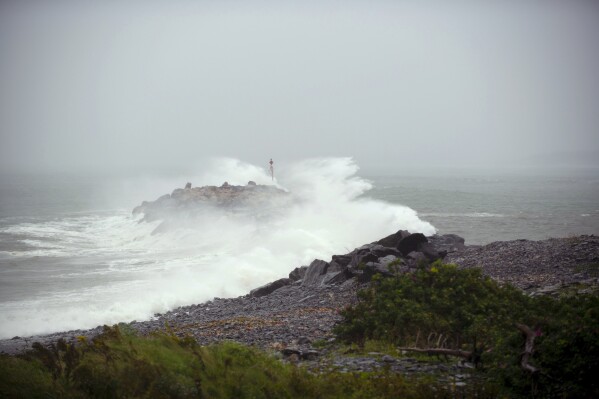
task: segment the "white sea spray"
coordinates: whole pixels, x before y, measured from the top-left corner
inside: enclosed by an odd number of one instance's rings
[[[0,337],[25,336],[151,318],[154,313],[219,297],[228,297],[241,295],[262,284],[285,276],[295,267],[308,264],[315,258],[330,259],[331,255],[347,253],[356,247],[383,237],[400,229],[432,234],[436,231],[432,225],[419,219],[415,211],[410,208],[362,197],[371,187],[369,182],[355,175],[359,168],[351,158],[322,158],[301,161],[276,169],[276,181],[272,181],[265,169],[233,159],[215,160],[194,178],[194,185],[246,184],[250,179],[259,184],[274,184],[290,193],[291,199],[285,206],[272,210],[272,217],[215,210],[205,214],[199,221],[155,235],[150,234],[159,222],[142,223],[128,212],[74,216],[41,223],[25,223],[4,228],[5,232],[22,234],[35,249],[8,254],[14,258],[39,257],[31,260],[32,267],[21,271],[24,292],[11,299],[4,298],[0,305]],[[181,181],[170,183],[171,188],[182,185]],[[160,180],[160,187],[168,185]]]

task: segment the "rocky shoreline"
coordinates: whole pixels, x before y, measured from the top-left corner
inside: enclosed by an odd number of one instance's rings
[[[484,246],[467,247],[462,251],[450,253],[444,261],[454,263],[465,268],[480,267],[485,274],[500,282],[509,283],[532,294],[555,292],[563,288],[579,286],[581,290],[589,290],[599,285],[599,237],[592,235],[583,235],[563,238],[554,238],[537,241],[524,240],[502,241],[494,242]]]
[[[331,367],[346,370],[367,370],[373,367],[389,366],[403,372],[419,372],[429,370],[431,364],[375,354],[360,361],[349,357],[325,358],[326,350],[318,349],[316,344],[332,340],[332,328],[340,319],[339,311],[357,300],[357,291],[376,273],[388,273],[388,265],[392,264],[401,271],[408,271],[416,267],[418,263],[443,258],[445,262],[455,263],[462,267],[481,267],[484,274],[502,282],[508,282],[532,294],[552,294],[566,287],[581,292],[595,291],[599,285],[599,237],[591,235],[535,241],[521,240],[494,242],[484,246],[467,247],[459,236],[451,235],[434,236],[427,238],[422,235],[400,231],[374,243],[365,245],[343,255],[334,255],[329,262],[316,260],[309,265],[294,269],[288,278],[259,287],[248,294],[237,298],[216,298],[204,303],[181,307],[163,314],[158,314],[151,320],[130,322],[128,326],[143,335],[168,328],[179,336],[192,335],[201,345],[230,340],[276,352],[292,361],[303,361],[311,368]],[[78,330],[25,338],[17,337],[0,341],[0,353],[17,354],[30,348],[33,341],[48,345],[62,338],[75,342],[79,336],[92,337],[102,332],[102,326],[89,330]],[[438,364],[432,368],[444,372],[449,366],[453,376],[469,365],[451,365]]]

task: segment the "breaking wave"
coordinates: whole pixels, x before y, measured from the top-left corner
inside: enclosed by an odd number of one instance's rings
[[[293,268],[310,262],[315,258],[329,259],[332,254],[346,253],[358,246],[402,229],[429,235],[435,233],[435,227],[419,218],[415,211],[406,207],[362,197],[372,186],[369,182],[357,176],[358,166],[349,158],[324,158],[300,161],[276,171],[277,177],[274,183],[265,169],[233,159],[214,160],[204,171],[193,178],[195,186],[224,183],[245,185],[250,179],[261,184],[274,184],[288,191],[294,200],[272,219],[255,218],[251,215],[234,215],[219,211],[212,212],[196,226],[178,229],[155,235],[151,234],[159,222],[141,223],[126,210],[73,215],[51,220],[10,225],[0,229],[0,234],[16,237],[25,245],[0,250],[0,268],[6,288],[0,296],[0,337],[22,336],[93,327],[103,324],[149,319],[155,313],[217,297],[227,297],[241,295],[262,284],[287,275]],[[144,198],[152,201],[156,193],[151,192]],[[182,183],[169,183],[171,190]]]

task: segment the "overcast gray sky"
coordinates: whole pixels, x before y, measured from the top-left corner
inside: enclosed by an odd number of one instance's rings
[[[557,164],[599,163],[599,3],[592,1],[466,1],[462,2],[366,1],[261,2],[257,1],[164,1],[4,1],[0,3],[0,164],[3,170],[62,171],[187,169],[204,157],[228,156],[263,165],[271,157],[280,162],[320,156],[353,156],[365,170],[400,170],[407,164],[486,166],[525,165],[546,161]]]

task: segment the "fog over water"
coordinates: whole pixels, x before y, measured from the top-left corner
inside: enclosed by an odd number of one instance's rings
[[[348,2],[326,1],[291,2],[127,1],[123,2],[39,1],[5,1],[0,6],[0,166],[4,171],[99,172],[137,172],[192,171],[206,157],[229,156],[260,165],[273,156],[278,163],[323,156],[353,156],[365,172],[386,173],[416,166],[495,168],[550,165],[558,168],[597,164],[599,157],[599,46],[599,3],[591,1],[504,1]]]

